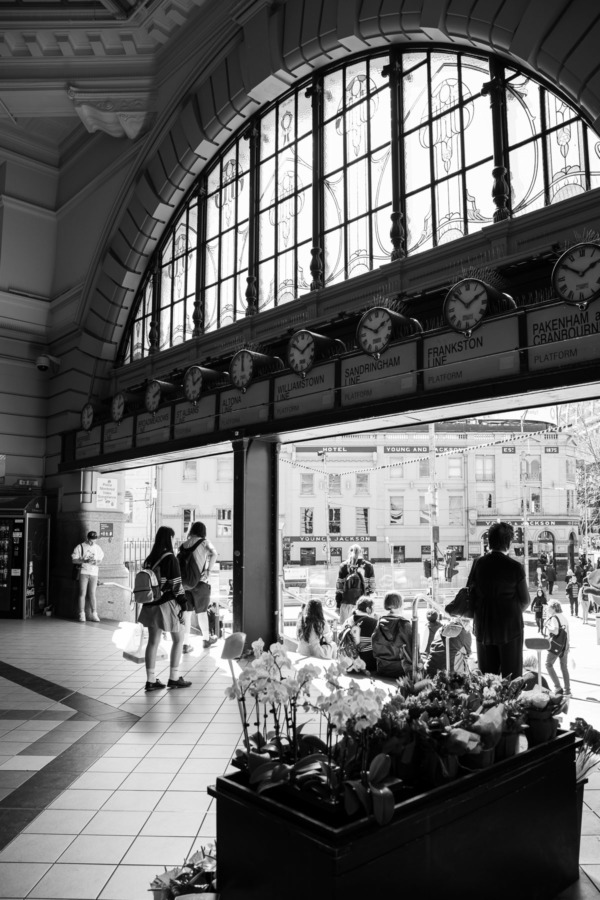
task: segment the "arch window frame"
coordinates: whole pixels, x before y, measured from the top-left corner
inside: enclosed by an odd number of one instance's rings
[[[125,365],[236,322],[381,265],[473,233],[485,225],[556,202],[556,196],[600,187],[600,160],[595,172],[590,168],[594,133],[583,115],[555,88],[490,54],[453,48],[417,45],[406,48],[377,49],[336,62],[312,74],[260,110],[209,161],[177,208],[142,277],[118,352],[117,365]],[[464,135],[477,116],[487,121],[489,144],[478,156]],[[521,159],[534,158],[535,178],[529,185],[518,182]],[[503,165],[507,184],[512,185],[505,208],[493,172]],[[373,185],[377,179],[391,190],[391,200],[379,203]],[[518,116],[530,125],[530,133],[513,136]],[[389,230],[388,256],[384,259],[383,230]],[[332,202],[332,176],[341,181]],[[425,176],[413,174],[428,160]],[[552,167],[562,154],[564,171]],[[507,112],[507,102],[518,112],[517,119]],[[360,196],[368,201],[361,213]],[[579,169],[571,163],[579,153]],[[337,167],[330,162],[338,152]],[[335,223],[332,206],[339,212]]]

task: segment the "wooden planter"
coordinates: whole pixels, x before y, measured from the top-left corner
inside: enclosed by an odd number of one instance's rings
[[[393,822],[380,828],[370,816],[342,825],[325,824],[312,813],[300,812],[246,786],[243,772],[221,777],[209,792],[217,801],[218,886],[222,900],[364,900],[377,897],[428,898],[432,897],[486,900],[549,900],[578,878],[578,858],[581,821],[574,765],[575,735],[569,731],[540,746],[397,804]]]

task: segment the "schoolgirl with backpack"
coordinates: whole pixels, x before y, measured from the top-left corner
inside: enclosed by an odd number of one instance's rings
[[[550,641],[550,647],[546,659],[546,669],[557,693],[564,693],[554,667],[558,659],[563,677],[565,694],[570,694],[570,681],[568,667],[569,646],[570,642],[568,619],[563,613],[561,604],[557,601],[551,601],[548,605],[548,616],[546,622],[546,634]]]
[[[151,574],[147,574],[150,587],[141,589],[142,573],[138,573],[134,590],[134,598],[140,607],[138,622],[148,628],[149,637],[145,654],[146,680],[145,691],[150,692],[170,688],[183,688],[191,686],[191,682],[183,679],[178,673],[183,643],[184,633],[181,627],[181,606],[179,601],[185,602],[185,596],[182,584],[179,564],[173,552],[174,530],[162,525],[157,531],[153,546],[144,564],[143,572],[156,574],[157,586],[152,584]],[[156,656],[162,632],[170,632],[172,641],[170,656],[170,671],[168,681],[166,685],[155,678]]]
[[[194,648],[189,642],[192,617],[196,614],[199,627],[202,633],[204,648],[209,648],[218,638],[210,633],[208,610],[211,599],[211,590],[210,577],[211,571],[218,557],[217,551],[208,539],[205,524],[200,521],[194,521],[190,526],[187,539],[180,546],[177,556],[179,562],[183,587],[185,591],[185,602],[183,615],[184,633],[183,653],[191,652]]]

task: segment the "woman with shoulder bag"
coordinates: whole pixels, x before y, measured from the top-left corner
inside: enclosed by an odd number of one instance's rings
[[[192,616],[196,613],[198,625],[202,633],[204,649],[208,648],[217,641],[217,636],[210,633],[208,609],[210,604],[211,594],[210,575],[218,557],[216,549],[208,539],[205,523],[195,520],[190,526],[186,541],[181,545],[180,550],[189,550],[193,555],[196,570],[199,575],[199,579],[193,587],[184,586],[186,602],[183,615],[184,630],[183,653],[189,653],[194,649],[192,644],[188,642],[191,631]]]
[[[170,527],[160,526],[156,534],[154,544],[143,566],[155,570],[160,587],[160,596],[156,601],[143,604],[137,620],[148,629],[149,637],[145,658],[147,678],[145,688],[146,693],[166,688],[187,688],[192,684],[177,675],[183,646],[183,630],[180,626],[181,622],[181,606],[179,600],[184,601],[185,597],[182,585],[179,564],[173,552],[173,538],[175,533]],[[166,686],[155,677],[155,663],[162,632],[170,632],[172,641],[169,678]]]

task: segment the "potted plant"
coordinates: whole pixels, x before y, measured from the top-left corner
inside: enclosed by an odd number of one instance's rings
[[[575,795],[574,733],[568,732],[545,744],[486,768],[476,763],[491,762],[507,722],[517,722],[518,709],[509,705],[518,689],[494,676],[442,674],[423,682],[407,678],[383,690],[368,679],[349,678],[340,662],[294,662],[279,644],[266,649],[257,641],[251,659],[242,661],[239,675],[234,670],[229,696],[239,703],[245,746],[235,755],[236,772],[220,777],[209,791],[216,799],[220,889],[227,900],[252,900],[280,894],[283,882],[288,899],[354,900],[401,885],[406,896],[428,896],[447,889],[459,855],[468,845],[470,865],[459,881],[461,897],[479,896],[483,882],[491,900],[514,893],[515,869],[505,865],[506,858],[519,859],[532,828],[543,830],[548,839],[528,851],[528,866],[518,872],[520,896],[552,897],[578,877]],[[245,641],[238,634],[236,654],[240,656]],[[224,652],[226,658],[233,653],[227,639]]]

